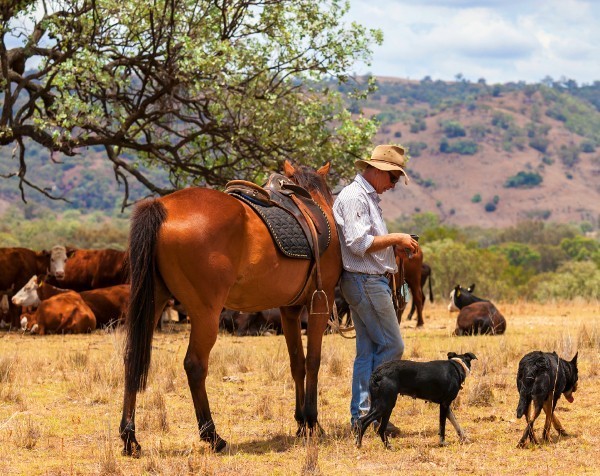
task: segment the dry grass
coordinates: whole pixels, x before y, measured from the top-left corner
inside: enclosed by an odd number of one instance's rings
[[[399,398],[392,419],[405,435],[393,441],[393,450],[385,451],[373,432],[366,435],[361,449],[356,448],[350,435],[348,411],[354,342],[333,334],[324,337],[319,396],[319,417],[327,436],[307,440],[295,438],[294,390],[283,336],[245,337],[220,336],[211,357],[211,366],[207,382],[213,415],[220,434],[231,443],[227,455],[213,455],[199,439],[183,364],[188,328],[184,326],[156,336],[148,390],[138,397],[137,430],[143,453],[140,459],[123,458],[118,433],[122,399],[122,336],[120,332],[75,336],[25,336],[13,333],[0,335],[0,475],[79,475],[286,474],[550,474],[596,474],[600,451],[599,417],[596,396],[600,390],[600,305],[576,303],[542,305],[525,303],[499,305],[509,322],[506,336],[451,337],[455,316],[447,313],[442,303],[425,308],[426,328],[417,331],[412,322],[401,324],[408,358],[419,360],[443,359],[448,351],[476,353],[472,373],[455,404],[455,412],[470,441],[460,445],[451,425],[447,425],[448,448],[437,447],[438,410],[434,405],[404,397]],[[559,439],[553,431],[552,443],[520,450],[515,448],[525,423],[516,419],[516,370],[520,356],[531,350],[555,350],[568,359],[579,350],[580,386],[572,405],[561,399],[556,410],[571,437]],[[536,425],[541,436],[542,419]]]

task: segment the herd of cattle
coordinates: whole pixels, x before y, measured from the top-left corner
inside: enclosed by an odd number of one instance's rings
[[[57,245],[49,251],[35,251],[24,248],[0,248],[0,328],[17,329],[39,334],[54,333],[89,333],[97,328],[111,328],[121,323],[125,316],[129,299],[128,269],[125,252],[109,249],[97,250],[75,249]],[[451,293],[450,311],[459,311],[454,335],[481,334],[502,334],[506,328],[506,320],[491,302],[472,295],[475,284],[465,290],[458,285]],[[423,325],[422,309],[425,302],[424,286],[429,279],[429,295],[432,302],[431,269],[424,261],[420,251],[413,259],[407,260],[397,255],[399,270],[395,277],[396,283],[393,287],[397,304],[397,315],[399,323],[407,302],[404,291],[407,286],[412,296],[412,305],[408,319],[417,311],[417,325]],[[221,312],[220,327],[236,335],[259,335],[267,333],[282,334],[281,315],[278,308],[249,313],[227,310]],[[348,326],[351,322],[350,309],[336,288],[337,325]],[[185,310],[176,302],[171,301],[162,316],[177,322],[186,322]],[[301,316],[301,326],[306,329],[309,314],[305,310]]]

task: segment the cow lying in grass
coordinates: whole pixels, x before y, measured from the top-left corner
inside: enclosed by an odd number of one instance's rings
[[[450,295],[451,302],[448,307],[449,311],[458,313],[454,335],[493,334],[503,334],[506,329],[506,321],[504,317],[491,302],[473,295],[472,292],[475,286],[473,283],[466,291],[458,284]]]

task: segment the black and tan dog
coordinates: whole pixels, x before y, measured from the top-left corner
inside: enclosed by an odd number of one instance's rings
[[[465,434],[456,420],[450,406],[457,396],[466,378],[470,373],[471,361],[477,357],[471,352],[459,355],[453,352],[448,352],[448,360],[439,360],[427,362],[417,362],[405,360],[396,360],[384,363],[377,368],[371,376],[369,386],[371,405],[369,412],[359,419],[356,442],[357,446],[361,446],[363,434],[370,424],[376,421],[380,424],[377,431],[387,449],[389,444],[385,431],[398,395],[404,395],[440,404],[439,427],[440,445],[445,445],[445,429],[446,419],[450,420],[457,432],[461,441],[465,441]]]
[[[543,436],[544,441],[549,441],[551,423],[562,437],[567,434],[555,414],[555,407],[562,393],[571,404],[574,400],[573,394],[577,389],[578,378],[577,353],[570,362],[561,358],[554,352],[550,353],[538,351],[534,351],[525,355],[519,363],[517,379],[517,386],[520,396],[517,408],[517,418],[521,418],[525,414],[527,422],[525,430],[519,442],[518,447],[523,447],[528,437],[534,444],[540,444],[534,433],[533,426],[535,421],[543,409],[546,415]],[[533,406],[533,415],[529,415],[531,406]]]

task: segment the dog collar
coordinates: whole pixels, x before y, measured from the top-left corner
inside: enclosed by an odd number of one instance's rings
[[[451,360],[458,362],[463,368],[465,372],[465,379],[469,376],[470,372],[470,370],[463,360],[457,357],[453,357],[455,358],[451,358]]]

